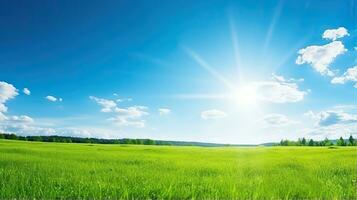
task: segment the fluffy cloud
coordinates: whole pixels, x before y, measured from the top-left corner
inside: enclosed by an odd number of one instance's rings
[[[337,77],[334,77],[331,81],[331,83],[336,84],[343,84],[349,81],[356,82],[357,82],[357,70],[357,66],[353,66],[355,67],[348,68],[346,72],[341,76]],[[357,87],[357,83],[355,85],[356,89]]]
[[[304,129],[299,132],[306,134],[317,136],[321,138],[328,137],[333,138],[337,138],[341,136],[347,136],[351,134],[357,134],[357,115],[353,111],[356,109],[355,106],[338,106],[333,109],[319,112],[315,113],[316,112],[309,111],[303,115],[307,116],[315,121],[315,125],[313,127]],[[348,109],[348,112],[341,109]]]
[[[275,75],[273,74],[272,80],[270,81],[255,82],[256,92],[259,98],[259,99],[275,103],[279,103],[296,102],[303,100],[304,96],[308,93],[300,90],[294,79],[286,80],[284,77]]]
[[[91,132],[87,130],[78,128],[66,127],[68,128],[57,128],[45,127],[37,126],[32,124],[20,123],[11,123],[7,124],[0,124],[0,132],[13,133],[15,133],[19,135],[36,135],[34,136],[43,135],[47,136],[54,135],[66,136],[77,137],[82,137],[86,138],[95,137],[101,138],[101,136],[99,135],[95,135]]]
[[[18,94],[18,90],[11,84],[4,82],[0,82],[0,113],[7,112],[7,107],[5,105],[6,102],[11,99],[15,98]]]
[[[210,110],[208,110],[201,112],[201,118],[206,120],[209,119],[217,119],[226,117],[227,115],[226,113],[220,110],[214,109]]]
[[[116,101],[96,97],[94,96],[90,96],[89,98],[94,101],[99,105],[102,107],[101,112],[112,113],[114,114],[114,117],[109,118],[108,120],[119,126],[136,127],[141,128],[145,126],[145,122],[146,121],[141,118],[149,114],[147,111],[147,107],[143,106],[132,106],[125,108],[121,108],[114,102]]]
[[[303,49],[300,49],[298,52],[299,55],[296,60],[296,64],[301,65],[305,63],[310,64],[311,64],[314,69],[318,72],[323,75],[327,75],[332,76],[335,74],[329,69],[329,65],[334,61],[337,56],[342,54],[346,52],[347,50],[341,41],[334,41],[330,43],[325,45],[319,46],[317,45],[309,46]]]
[[[61,98],[58,98],[50,95],[45,97],[48,101],[54,102],[59,101],[61,102],[63,99]]]
[[[167,115],[171,113],[171,110],[167,108],[159,108],[158,111],[160,116]]]
[[[333,125],[340,124],[357,123],[357,115],[355,114],[350,114],[340,110],[327,110],[329,111],[324,111],[317,113],[316,114],[311,111],[308,112],[307,115],[312,117],[312,118],[316,120],[318,126],[328,126]]]
[[[102,106],[101,112],[112,112],[113,110],[113,109],[117,107],[117,105],[113,100],[109,100],[101,98],[93,97],[95,96],[92,96],[88,97],[92,100],[94,100],[98,105]]]
[[[326,137],[336,139],[334,138],[338,138],[342,136],[346,138],[350,135],[357,135],[357,124],[355,123],[351,123],[349,124],[336,124],[328,126],[319,126],[311,128],[307,128],[300,131],[302,134],[307,135],[318,136],[320,140]]]
[[[285,126],[291,124],[296,123],[295,121],[289,120],[287,116],[281,114],[277,114],[273,113],[274,114],[269,114],[263,117],[262,121],[267,125],[276,127]]]
[[[20,115],[22,116],[11,116],[7,118],[7,122],[8,121],[12,123],[33,123],[34,121],[34,119],[30,117],[25,115]]]
[[[108,119],[108,120],[113,122],[116,125],[121,126],[132,127],[141,128],[145,127],[145,120],[140,119],[138,120],[130,120],[129,118],[121,116],[116,116],[114,117]]]
[[[322,38],[327,39],[334,41],[337,39],[341,38],[345,36],[349,36],[349,34],[346,28],[342,27],[340,27],[336,29],[329,29],[325,30],[322,36]]]
[[[31,93],[31,91],[27,88],[23,88],[23,93],[27,95],[30,95]]]

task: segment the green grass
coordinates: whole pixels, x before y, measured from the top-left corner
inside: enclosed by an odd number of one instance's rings
[[[357,199],[357,188],[356,184],[357,170],[357,148],[349,147],[335,149],[326,147],[289,147],[221,148],[186,147],[153,146],[109,145],[75,144],[46,143],[0,140],[0,199],[53,199],[57,198],[74,199],[82,198],[91,199],[185,199]]]

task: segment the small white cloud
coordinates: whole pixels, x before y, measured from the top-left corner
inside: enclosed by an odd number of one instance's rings
[[[284,126],[292,124],[297,123],[297,122],[290,120],[289,120],[287,116],[281,114],[277,114],[273,113],[274,114],[269,114],[264,116],[262,120],[266,125],[271,126],[277,127]]]
[[[145,120],[129,120],[128,118],[119,116],[115,116],[117,117],[110,118],[107,120],[114,122],[115,125],[120,126],[132,127],[141,128],[145,127]]]
[[[325,30],[322,36],[322,38],[327,39],[334,41],[337,39],[347,36],[349,36],[349,34],[346,28],[342,27],[340,27],[336,29],[329,29]]]
[[[220,110],[214,109],[210,110],[208,110],[201,112],[201,118],[206,120],[209,119],[218,119],[226,117],[227,115],[226,113]]]
[[[355,67],[348,68],[346,72],[341,76],[337,77],[334,77],[331,81],[331,83],[336,84],[343,84],[349,81],[356,82],[357,82],[357,66],[353,66]]]
[[[15,98],[18,94],[18,90],[11,84],[5,82],[1,82],[0,80],[0,113],[7,112],[7,107],[5,105],[6,102],[11,99]]]
[[[139,118],[143,116],[148,115],[148,113],[146,111],[147,107],[143,106],[130,106],[132,107],[124,108],[120,108],[116,107],[113,111],[121,116],[128,118]]]
[[[273,73],[272,81],[267,81],[255,82],[254,84],[256,88],[256,92],[260,100],[268,101],[274,103],[282,103],[297,102],[302,101],[307,92],[303,91],[301,91],[296,83],[296,79],[291,79],[287,80],[282,76],[278,76],[274,74]]]
[[[23,93],[27,95],[30,95],[31,93],[31,91],[27,88],[23,88]]]
[[[171,113],[171,110],[167,108],[160,108],[158,109],[159,113],[160,116],[167,115]]]
[[[122,108],[118,107],[115,101],[107,99],[100,98],[92,96],[88,97],[102,107],[101,112],[109,113],[113,113],[114,117],[109,118],[108,120],[114,122],[115,125],[122,126],[134,127],[141,128],[145,126],[145,122],[146,121],[141,118],[143,117],[150,114],[147,112],[146,113],[147,107],[143,106],[131,106],[126,108]]]
[[[45,97],[48,101],[55,102],[59,100],[55,97],[50,95]]]
[[[92,100],[94,100],[98,105],[102,106],[101,112],[112,112],[113,110],[117,105],[113,100],[111,100],[100,98],[93,96],[88,97]]]
[[[346,52],[347,50],[341,41],[334,41],[330,43],[325,45],[319,46],[317,45],[309,46],[303,49],[300,49],[298,52],[299,55],[296,60],[296,64],[301,65],[307,63],[307,64],[311,64],[314,69],[318,72],[323,75],[333,76],[335,74],[329,69],[329,65],[334,61],[337,56],[342,54]]]

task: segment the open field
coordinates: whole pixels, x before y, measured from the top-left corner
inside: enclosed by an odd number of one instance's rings
[[[356,181],[357,177],[357,148],[353,147],[336,148],[320,147],[258,147],[240,148],[222,147],[218,148],[190,147],[111,145],[48,143],[0,140],[0,199],[9,199],[13,198],[22,199],[43,198],[47,199],[62,198],[116,198],[130,199],[134,198],[145,199],[149,198],[170,199],[279,199],[357,199]]]

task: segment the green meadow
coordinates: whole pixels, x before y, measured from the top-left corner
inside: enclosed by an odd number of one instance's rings
[[[357,199],[357,147],[221,147],[184,147],[162,146],[78,144],[30,142],[22,141],[0,140],[0,199]]]

